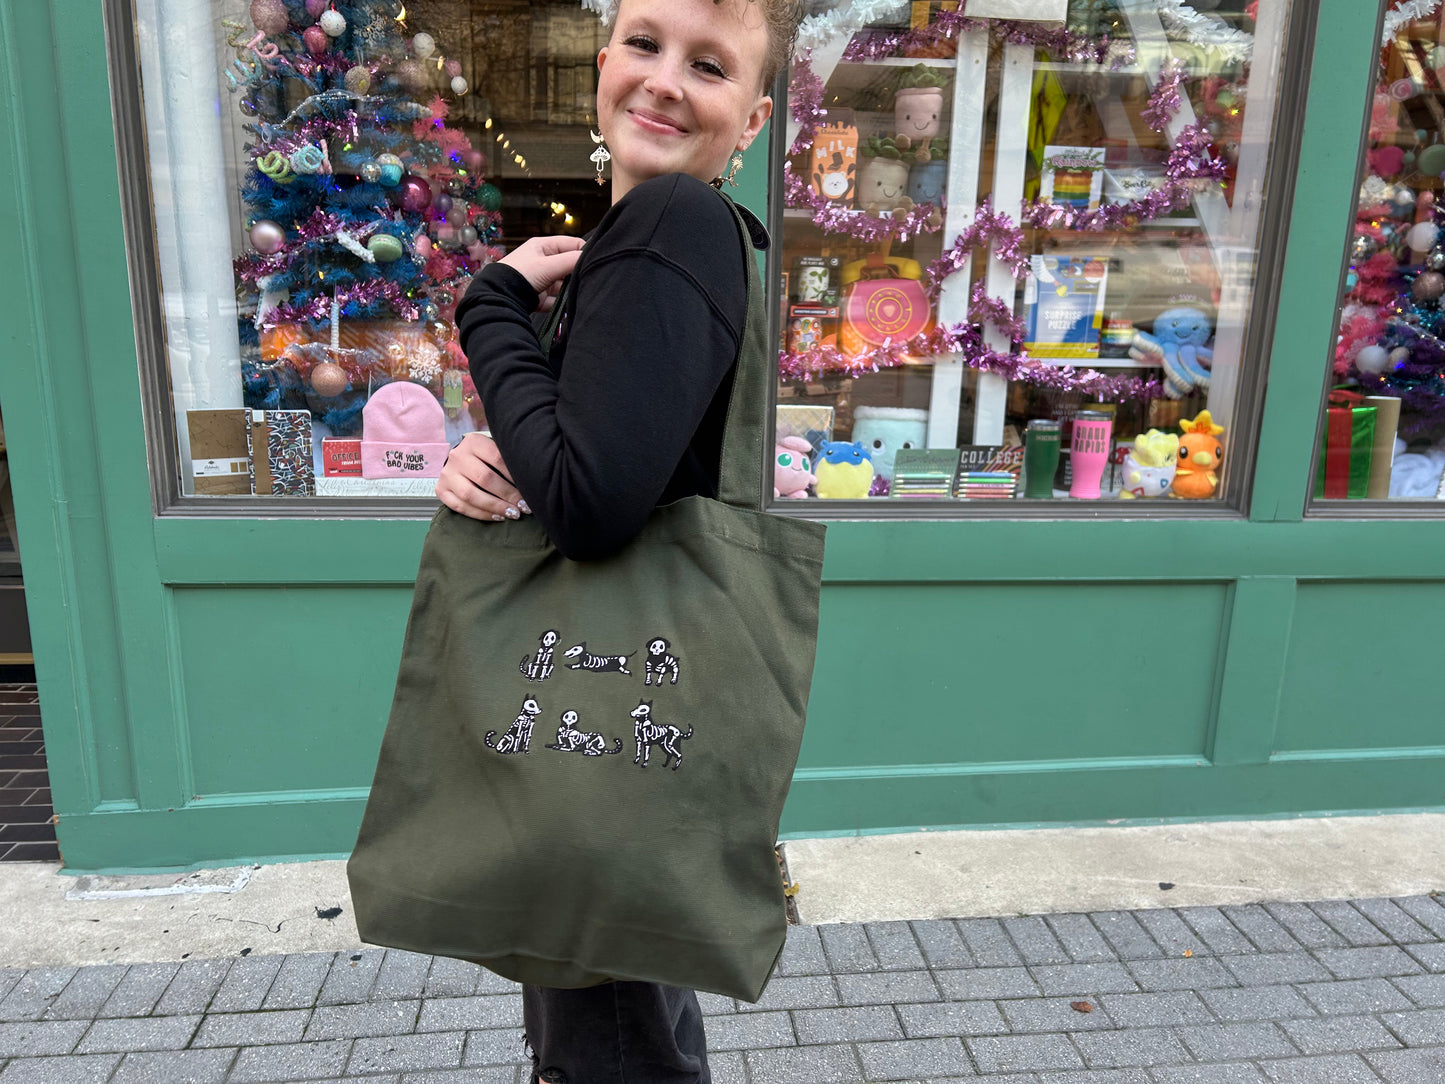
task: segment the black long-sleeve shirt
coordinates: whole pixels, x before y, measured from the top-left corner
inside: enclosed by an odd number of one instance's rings
[[[539,297],[520,273],[503,264],[488,265],[475,276],[455,314],[460,336],[495,439],[516,485],[560,553],[574,560],[596,559],[617,551],[635,536],[656,506],[691,495],[717,496],[722,437],[733,370],[747,310],[745,257],[731,212],[717,193],[695,178],[674,173],[639,184],[611,208],[588,240],[574,272],[568,309],[549,353],[543,351],[531,320]],[[766,247],[766,236],[755,219],[749,222],[755,245]]]

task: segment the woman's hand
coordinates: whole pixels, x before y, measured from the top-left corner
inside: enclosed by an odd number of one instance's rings
[[[584,243],[581,238],[561,235],[533,237],[515,249],[500,261],[522,274],[539,295],[539,311],[549,311],[554,305],[563,279],[573,271]]]
[[[459,445],[451,451],[434,488],[438,499],[451,510],[474,519],[493,521],[518,518],[530,510],[513,484],[498,447],[491,437],[478,431],[467,434]]]

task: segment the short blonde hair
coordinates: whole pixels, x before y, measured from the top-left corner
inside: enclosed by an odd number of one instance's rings
[[[786,67],[792,57],[799,23],[803,17],[802,0],[745,0],[756,5],[761,9],[765,19],[768,33],[769,45],[764,61],[761,86],[764,92],[769,90],[780,72]],[[714,0],[714,4],[721,4],[724,0]]]

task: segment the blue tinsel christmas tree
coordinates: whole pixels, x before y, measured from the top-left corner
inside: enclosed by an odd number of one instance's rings
[[[225,24],[236,52],[224,75],[247,121],[247,167],[241,193],[251,248],[234,260],[242,306],[242,340],[249,347],[243,370],[245,401],[251,407],[309,409],[335,434],[353,431],[369,388],[402,376],[459,393],[464,362],[447,321],[458,291],[490,255],[488,248],[499,232],[500,193],[485,180],[486,157],[446,121],[449,101],[469,90],[459,63],[444,56],[433,36],[406,25],[400,5],[388,0],[251,0],[251,25]],[[333,339],[333,317],[347,337]]]

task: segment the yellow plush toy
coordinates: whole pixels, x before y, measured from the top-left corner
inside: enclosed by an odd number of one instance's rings
[[[1168,492],[1175,477],[1179,440],[1177,436],[1152,429],[1137,437],[1123,464],[1123,487],[1119,497],[1126,499],[1164,496]]]

